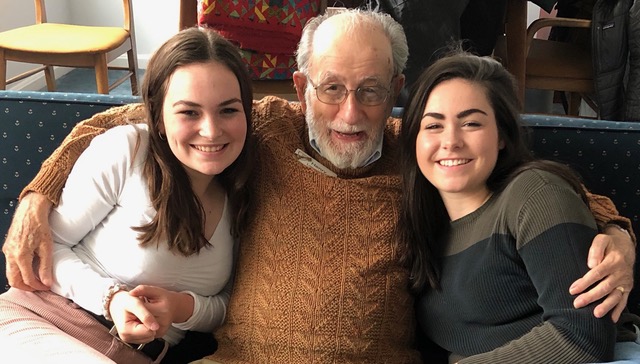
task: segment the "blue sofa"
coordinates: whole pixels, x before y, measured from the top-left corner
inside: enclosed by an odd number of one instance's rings
[[[41,163],[58,145],[76,123],[110,107],[140,101],[138,97],[115,96],[92,94],[74,94],[39,92],[0,91],[0,238],[4,241],[20,191],[36,173]],[[530,126],[531,147],[537,156],[561,161],[570,164],[583,176],[586,184],[593,192],[611,197],[622,215],[631,218],[635,232],[640,234],[640,123],[613,122],[552,116],[524,115],[523,120]],[[633,291],[629,307],[635,313],[640,313],[640,292]],[[0,292],[6,284],[4,274],[0,274]],[[4,256],[0,256],[0,272],[4,272]],[[636,272],[636,287],[640,287],[640,275]]]

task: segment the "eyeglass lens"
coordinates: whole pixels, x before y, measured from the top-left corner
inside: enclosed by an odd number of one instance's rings
[[[357,100],[364,105],[373,106],[383,103],[386,99],[389,92],[386,88],[377,85],[369,86],[363,86],[359,87],[355,90],[348,90],[345,85],[335,84],[317,85],[316,90],[317,96],[320,101],[329,104],[341,104],[346,98],[349,92],[354,91],[356,95]]]

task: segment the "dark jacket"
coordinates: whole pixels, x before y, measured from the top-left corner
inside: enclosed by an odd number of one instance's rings
[[[628,28],[631,23],[637,23],[637,16],[634,22],[629,16],[632,0],[598,0],[593,7],[591,37],[595,95],[599,118],[607,120],[621,120],[626,119],[625,112],[625,88],[624,83],[629,51],[629,41]],[[640,79],[634,78],[636,83],[627,85],[627,89],[638,88]],[[639,42],[636,36],[635,42]]]
[[[627,86],[625,96],[625,105],[624,120],[631,121],[640,121],[640,2],[634,2],[629,12],[628,33],[629,59],[628,64],[629,68]]]

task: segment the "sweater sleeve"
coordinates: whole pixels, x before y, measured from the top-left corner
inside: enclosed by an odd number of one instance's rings
[[[585,273],[587,269],[586,262],[589,244],[595,233],[595,224],[586,207],[577,194],[567,185],[547,183],[528,196],[509,226],[518,243],[518,252],[538,296],[537,303],[541,309],[541,323],[522,336],[494,350],[465,358],[458,363],[505,363],[509,362],[528,363],[561,363],[594,362],[611,359],[615,338],[615,327],[609,316],[599,319],[593,316],[593,309],[597,302],[579,310],[572,307],[572,297],[568,291],[571,282]]]
[[[239,249],[237,242],[234,246],[234,268],[231,275],[224,288],[218,294],[211,296],[206,296],[198,295],[190,291],[185,291],[192,296],[194,300],[194,308],[192,316],[188,320],[183,323],[173,323],[172,326],[182,330],[187,330],[203,332],[213,332],[224,323],[235,277],[235,272],[237,261],[238,249]]]
[[[620,215],[612,201],[607,197],[590,193],[589,191],[585,191],[589,202],[589,207],[593,214],[601,232],[606,225],[613,224],[617,225],[627,230],[629,233],[633,242],[637,242],[636,237],[632,229],[631,223],[629,219]]]
[[[217,294],[212,296],[204,296],[198,295],[190,291],[184,291],[194,298],[194,307],[192,316],[186,321],[182,323],[173,323],[172,326],[182,330],[187,330],[203,332],[212,332],[224,322],[232,288],[232,281],[229,280],[224,289]]]
[[[142,120],[144,116],[144,108],[142,104],[130,104],[109,109],[81,122],[75,126],[57,149],[43,163],[41,168],[36,176],[23,190],[20,195],[21,199],[27,192],[35,192],[46,196],[54,205],[58,204],[62,190],[74,164],[80,155],[88,146],[90,142],[94,137],[115,126]]]

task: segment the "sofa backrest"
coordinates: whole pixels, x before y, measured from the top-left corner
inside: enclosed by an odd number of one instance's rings
[[[523,119],[531,131],[530,138],[532,149],[538,157],[560,161],[571,165],[584,179],[586,185],[592,192],[610,197],[623,215],[632,219],[634,231],[640,236],[640,123],[615,122],[552,116],[524,115]],[[59,144],[76,123],[110,107],[140,101],[137,97],[114,96],[91,94],[73,94],[0,91],[0,238],[4,241],[21,190],[36,174],[42,162]],[[636,313],[640,313],[640,295],[637,289],[631,292],[629,308]],[[0,255],[0,293],[5,285],[4,255]],[[394,112],[397,116],[402,111],[395,108]],[[640,282],[640,277],[636,271],[636,282]]]
[[[0,91],[0,237],[3,243],[17,203],[17,198],[24,186],[35,176],[41,164],[61,142],[75,124],[111,107],[139,101],[139,97],[89,94],[11,91]],[[4,255],[0,253],[0,293],[6,285]]]

